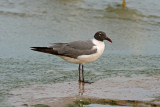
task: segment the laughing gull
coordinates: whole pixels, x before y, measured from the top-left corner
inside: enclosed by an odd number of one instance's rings
[[[105,32],[101,31],[97,31],[99,32],[96,32],[93,39],[85,41],[76,41],[68,43],[53,43],[53,45],[48,47],[32,47],[31,46],[32,50],[46,53],[51,54],[58,56],[64,60],[70,63],[79,64],[79,69],[78,67],[79,73],[79,81],[82,82],[87,82],[85,81],[84,80],[84,75],[83,64],[92,62],[99,58],[102,54],[104,50],[105,47],[104,40],[107,40],[112,43],[112,40],[106,36]],[[82,81],[81,78],[81,70],[82,72]],[[82,68],[81,66],[82,64]]]

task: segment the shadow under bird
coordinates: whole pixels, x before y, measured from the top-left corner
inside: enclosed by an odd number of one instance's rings
[[[105,47],[104,40],[107,40],[112,43],[112,40],[108,37],[107,37],[105,32],[101,31],[97,31],[99,32],[96,32],[93,39],[84,41],[75,41],[68,43],[53,43],[53,45],[48,47],[31,47],[32,50],[45,53],[52,54],[57,56],[61,58],[70,63],[79,64],[79,69],[78,67],[79,73],[79,81],[87,83],[88,82],[84,80],[84,68],[83,64],[92,62],[99,58],[102,54],[104,50]],[[82,79],[81,76],[81,71],[82,73]]]

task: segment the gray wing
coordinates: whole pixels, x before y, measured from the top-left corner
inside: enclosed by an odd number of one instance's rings
[[[92,54],[97,52],[97,49],[93,49],[93,46],[96,46],[91,42],[93,41],[89,40],[87,41],[78,41],[67,43],[54,43],[53,47],[52,45],[53,50],[56,50],[58,53],[58,55],[72,57],[72,58],[76,58],[80,55],[87,55]]]

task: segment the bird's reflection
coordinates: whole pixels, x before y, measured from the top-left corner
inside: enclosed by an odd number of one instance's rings
[[[82,96],[84,94],[85,90],[85,83],[83,82],[78,82],[79,86],[79,96]]]

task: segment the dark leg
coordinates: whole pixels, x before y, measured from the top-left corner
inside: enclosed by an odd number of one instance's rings
[[[79,82],[88,83],[90,84],[94,82],[89,82],[84,80],[84,67],[82,63],[82,70],[81,68],[81,64],[79,64]],[[81,78],[81,69],[82,71],[82,81]]]
[[[82,63],[82,81],[83,83],[87,83],[90,84],[94,82],[85,81],[84,78],[84,67]]]
[[[81,64],[79,64],[79,80],[81,83],[81,72],[80,74],[81,68],[80,69],[81,65]]]
[[[82,78],[83,80],[81,81],[85,82],[84,79],[84,71],[83,67],[84,68],[82,63]]]

